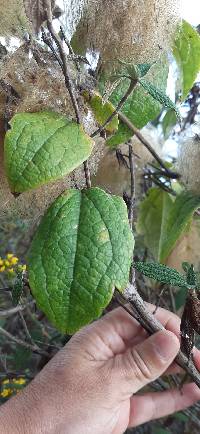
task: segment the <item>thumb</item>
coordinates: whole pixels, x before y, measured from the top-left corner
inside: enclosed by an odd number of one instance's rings
[[[130,388],[130,394],[131,394],[136,392],[147,384],[155,380],[163,374],[173,361],[179,351],[180,345],[178,338],[170,331],[163,330],[156,333],[144,341],[133,348],[129,348],[121,357],[121,371],[124,378]]]

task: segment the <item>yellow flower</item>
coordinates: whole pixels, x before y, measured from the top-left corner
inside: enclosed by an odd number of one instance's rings
[[[15,265],[18,263],[19,259],[16,257],[12,257],[10,260],[10,264]]]
[[[8,253],[6,256],[9,261],[11,258],[13,258],[14,255],[12,253]]]
[[[1,257],[0,260],[0,265],[1,267],[4,263],[4,259],[3,261]]]
[[[10,266],[10,262],[8,260],[4,260],[4,264],[7,268],[8,267]]]
[[[9,384],[10,382],[10,380],[8,379],[4,379],[2,382],[2,384]]]
[[[0,267],[0,272],[4,272],[5,270],[5,265],[4,265]]]
[[[13,379],[13,383],[15,384],[22,385],[26,383],[26,379],[24,378],[20,378],[16,379]]]
[[[9,396],[13,393],[12,389],[8,388],[9,389],[5,389],[1,392],[0,396],[4,398]]]
[[[27,268],[25,264],[24,265],[20,264],[19,266],[18,264],[18,270],[21,271],[26,271],[26,267]]]
[[[11,274],[15,273],[14,272],[14,270],[15,269],[12,268],[8,269],[8,272]]]

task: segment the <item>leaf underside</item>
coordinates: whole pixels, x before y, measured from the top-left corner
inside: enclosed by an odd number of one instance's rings
[[[41,112],[37,113],[20,113],[15,115],[10,122],[11,128],[6,134],[4,146],[4,153],[6,173],[10,186],[12,192],[20,193],[37,187],[44,184],[61,178],[69,173],[77,167],[88,158],[92,151],[93,146],[93,142],[90,138],[77,123],[69,120],[64,116],[53,112]]]
[[[47,316],[57,329],[64,333],[73,333],[81,327],[99,316],[110,301],[115,287],[122,291],[128,285],[129,275],[134,243],[133,236],[128,224],[127,211],[124,201],[118,197],[109,195],[99,188],[94,188],[82,191],[74,190],[67,191],[58,198],[49,209],[42,221],[32,243],[29,255],[29,277],[31,289],[39,307]]]
[[[146,276],[153,279],[165,284],[181,287],[187,288],[191,288],[195,285],[190,284],[187,280],[185,276],[180,274],[177,270],[166,266],[166,265],[161,264],[152,262],[153,263],[147,263],[139,262],[140,261],[133,263],[134,268]]]

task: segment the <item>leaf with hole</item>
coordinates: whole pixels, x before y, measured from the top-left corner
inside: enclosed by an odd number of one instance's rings
[[[44,216],[31,245],[28,264],[30,286],[38,306],[47,316],[57,329],[64,333],[72,333],[99,316],[112,298],[115,287],[121,291],[125,289],[128,283],[134,244],[133,236],[129,226],[126,206],[122,198],[110,195],[98,188],[92,188],[84,191],[72,190],[64,192],[52,205]]]
[[[11,128],[6,134],[4,145],[5,167],[7,176],[12,193],[20,193],[37,187],[52,181],[59,179],[68,174],[86,160],[91,154],[94,142],[91,139],[84,131],[82,127],[76,123],[57,113],[51,112],[42,112],[38,113],[20,113],[15,115],[10,122]]]
[[[179,67],[181,74],[181,79],[182,81],[181,85],[182,97],[183,101],[192,87],[200,70],[200,58],[199,54],[200,50],[200,37],[198,33],[187,21],[183,20],[181,25],[178,30],[174,44],[173,53]]]

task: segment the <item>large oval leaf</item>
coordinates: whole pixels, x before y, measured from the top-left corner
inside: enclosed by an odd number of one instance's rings
[[[62,332],[72,333],[98,316],[110,301],[115,287],[122,291],[128,283],[134,243],[132,233],[129,227],[125,203],[121,198],[109,195],[99,188],[93,188],[81,191],[75,190],[66,191],[58,198],[49,209],[42,221],[32,243],[29,256],[29,276],[31,289],[39,307],[47,316],[52,323]]]
[[[34,188],[46,183],[60,178],[73,170],[89,157],[94,143],[78,124],[69,120],[65,116],[52,112],[41,112],[39,113],[20,113],[15,115],[10,122],[11,128],[6,134],[4,147],[6,172],[12,192],[20,193]]]

